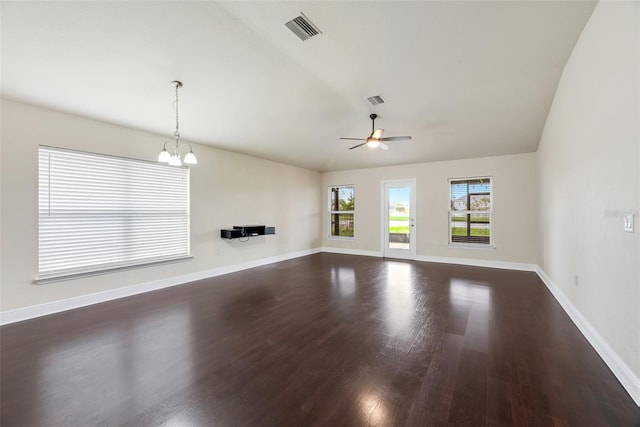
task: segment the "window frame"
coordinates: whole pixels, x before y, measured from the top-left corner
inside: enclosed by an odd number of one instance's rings
[[[341,185],[332,185],[328,186],[328,199],[327,203],[328,215],[328,239],[337,240],[355,240],[355,208],[356,192],[355,185],[350,184],[348,185],[345,184]],[[332,194],[333,189],[340,189],[343,188],[348,188],[352,189],[353,194],[354,206],[354,210],[337,210],[333,209],[332,202],[333,201]],[[353,219],[353,236],[346,236],[334,235],[332,226],[333,220],[334,215],[352,215]]]
[[[188,167],[176,167],[150,161],[43,145],[38,145],[38,275],[33,282],[40,284],[137,268],[192,259],[190,229],[190,171]],[[149,236],[157,230],[171,224],[174,232],[164,236],[164,246],[161,239],[150,241]],[[166,194],[160,192],[171,191],[174,196],[168,204],[163,203]],[[86,198],[81,201],[65,202],[69,198],[77,198],[86,192]],[[95,241],[100,241],[107,250],[96,249]],[[74,253],[80,253],[86,256],[79,261]],[[57,164],[53,163],[53,156],[58,156]],[[75,249],[65,249],[70,243]],[[60,187],[59,193],[53,190]],[[175,235],[180,243],[176,244]]]
[[[448,246],[455,248],[486,249],[492,250],[495,249],[493,233],[493,218],[494,196],[494,177],[486,176],[451,178],[448,179],[448,220],[447,224],[448,230]],[[474,181],[488,180],[490,189],[488,194],[490,195],[489,211],[482,211],[469,209],[463,210],[454,210],[452,206],[452,184]],[[470,230],[472,222],[470,218],[473,213],[478,213],[489,216],[489,237],[488,242],[474,242],[454,241],[452,231],[452,218],[453,214],[458,214],[467,215],[467,228]],[[486,193],[469,193],[467,190],[468,203],[471,195],[486,195]],[[467,208],[471,207],[467,204]]]

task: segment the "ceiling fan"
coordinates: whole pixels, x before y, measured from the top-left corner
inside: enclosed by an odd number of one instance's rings
[[[388,150],[390,148],[383,142],[388,141],[401,141],[410,140],[413,138],[410,136],[406,136],[382,137],[384,129],[375,129],[375,119],[377,118],[377,114],[370,114],[370,118],[372,121],[372,131],[370,135],[366,138],[349,138],[345,137],[339,138],[345,140],[351,140],[366,141],[357,145],[350,147],[349,150],[365,145],[366,145],[370,148],[380,148],[384,150]]]

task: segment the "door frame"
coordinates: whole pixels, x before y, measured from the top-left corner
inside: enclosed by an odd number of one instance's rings
[[[382,257],[416,260],[416,252],[417,221],[416,192],[417,184],[415,178],[407,178],[409,179],[385,180],[381,182],[381,239]],[[388,249],[388,193],[387,188],[394,185],[410,187],[410,247],[408,250],[400,249]]]

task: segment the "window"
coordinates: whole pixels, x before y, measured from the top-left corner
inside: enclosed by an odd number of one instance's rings
[[[449,227],[450,243],[466,243],[491,245],[491,215],[492,211],[491,178],[459,179],[449,179],[450,190]]]
[[[189,169],[136,160],[41,146],[39,152],[39,280],[61,277],[190,257],[189,225]]]
[[[329,206],[330,228],[329,237],[337,237],[354,238],[354,219],[355,201],[354,186],[337,186],[329,188]]]

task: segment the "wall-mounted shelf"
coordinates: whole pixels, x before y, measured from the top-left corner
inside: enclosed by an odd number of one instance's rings
[[[246,238],[264,235],[275,235],[275,227],[271,226],[259,225],[242,225],[240,226],[234,226],[230,229],[221,229],[221,238],[225,239]]]

